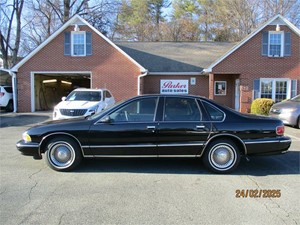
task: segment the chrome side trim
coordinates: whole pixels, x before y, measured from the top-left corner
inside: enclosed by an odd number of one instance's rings
[[[39,147],[38,152],[40,156],[41,154],[41,147],[43,143],[47,138],[52,136],[55,135],[66,135],[71,137],[76,140],[79,145],[80,148],[83,156],[84,156],[84,154],[83,149],[79,140],[74,136],[68,133],[62,132],[55,132],[57,133],[52,133],[43,137],[39,145]]]
[[[28,147],[35,148],[39,148],[39,144],[38,143],[34,144],[25,144],[17,143],[17,145],[15,146],[20,147]]]
[[[134,148],[139,147],[137,148],[152,147],[157,147],[157,145],[152,144],[154,145],[148,144],[150,145],[100,145],[88,146],[84,146],[85,148],[89,147],[87,148],[122,148],[126,147],[130,148]]]
[[[202,146],[204,145],[204,141],[203,143],[195,143],[179,144],[180,143],[176,144],[175,143],[173,144],[158,144],[158,147],[177,147],[192,146]]]
[[[248,144],[257,144],[272,143],[281,143],[290,142],[290,140],[270,140],[268,141],[246,141],[243,143]]]
[[[140,148],[147,147],[176,147],[193,146],[203,146],[205,142],[201,143],[197,142],[199,143],[186,143],[162,144],[156,144],[158,145],[153,144],[149,144],[145,145],[141,144],[131,145],[104,145],[86,146],[82,146],[82,148],[126,148],[137,148],[142,147]]]

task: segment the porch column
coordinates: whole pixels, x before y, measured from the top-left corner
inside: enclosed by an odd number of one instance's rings
[[[215,74],[211,73],[209,75],[209,94],[208,98],[213,100],[214,98],[214,75]]]

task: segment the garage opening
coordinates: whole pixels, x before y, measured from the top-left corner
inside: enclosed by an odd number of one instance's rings
[[[89,73],[83,74],[66,73],[62,74],[46,74],[34,73],[34,103],[35,111],[42,111],[53,110],[55,105],[59,103],[63,97],[68,95],[72,91],[77,88],[91,88],[91,77]]]

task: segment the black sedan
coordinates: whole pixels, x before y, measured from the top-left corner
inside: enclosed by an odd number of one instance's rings
[[[284,126],[281,120],[239,113],[203,97],[183,95],[146,95],[132,98],[100,113],[84,119],[61,120],[48,122],[29,129],[23,135],[23,139],[17,143],[17,147],[23,154],[32,156],[36,159],[41,159],[45,153],[46,161],[51,168],[58,171],[69,171],[79,165],[83,158],[120,156],[135,157],[201,157],[205,165],[211,170],[218,173],[227,173],[233,171],[238,165],[242,156],[251,155],[277,154],[286,152],[290,146],[292,140],[284,135]]]

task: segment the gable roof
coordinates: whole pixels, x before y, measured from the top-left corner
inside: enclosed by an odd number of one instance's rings
[[[235,45],[235,43],[213,42],[116,42],[117,45],[132,58],[145,68],[147,69],[149,74],[192,74],[190,73],[199,74],[213,62],[224,54]]]
[[[285,25],[287,26],[299,36],[300,36],[300,30],[293,24],[285,18],[279,14],[272,18],[260,27],[254,31],[250,34],[244,39],[230,50],[228,52],[218,59],[213,63],[206,69],[203,71],[207,73],[212,72],[212,69],[230,55],[247,42],[258,33],[263,30],[266,26],[271,25],[277,25],[277,24],[281,25]]]
[[[147,70],[129,56],[121,49],[99,31],[91,25],[79,15],[76,15],[71,18],[62,26],[50,36],[35,49],[24,58],[11,69],[12,71],[17,72],[20,67],[24,64],[38,52],[55,38],[68,27],[75,24],[86,25],[107,42],[113,47],[126,57],[137,66],[140,68],[141,72],[145,72]]]

